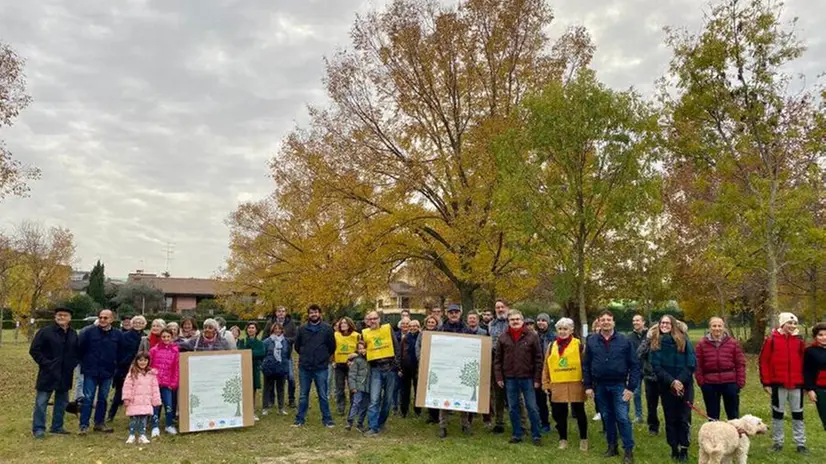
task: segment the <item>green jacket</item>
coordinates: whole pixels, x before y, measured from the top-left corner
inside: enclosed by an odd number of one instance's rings
[[[348,376],[348,381],[349,389],[365,393],[369,392],[370,376],[370,367],[366,357],[359,355],[351,355],[350,357],[351,363]]]
[[[237,341],[237,347],[239,350],[248,349],[252,351],[253,364],[253,385],[255,390],[261,389],[261,365],[266,353],[263,341],[256,338],[243,338]]]

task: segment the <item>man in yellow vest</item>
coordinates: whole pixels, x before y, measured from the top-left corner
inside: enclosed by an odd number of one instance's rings
[[[376,311],[370,311],[365,318],[367,326],[362,332],[362,337],[367,347],[367,359],[370,366],[370,404],[368,410],[368,423],[369,429],[364,436],[375,436],[382,430],[390,412],[391,402],[397,379],[401,375],[400,362],[400,351],[392,330],[390,324],[380,324],[380,314]]]

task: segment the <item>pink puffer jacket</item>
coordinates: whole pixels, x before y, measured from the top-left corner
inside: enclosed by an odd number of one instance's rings
[[[161,342],[150,349],[151,367],[157,372],[158,382],[160,387],[177,390],[179,381],[179,347],[174,343],[167,345]]]
[[[135,378],[131,373],[127,375],[123,387],[123,394],[122,398],[126,407],[127,416],[135,416],[152,415],[154,412],[154,406],[161,406],[161,400],[157,376],[153,370],[146,374],[138,374]]]

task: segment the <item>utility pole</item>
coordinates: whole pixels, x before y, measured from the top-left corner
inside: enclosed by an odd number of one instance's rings
[[[170,276],[169,268],[170,270],[170,264],[172,260],[172,256],[174,253],[174,243],[170,242],[167,242],[163,250],[166,256],[166,263],[164,275],[166,277]]]

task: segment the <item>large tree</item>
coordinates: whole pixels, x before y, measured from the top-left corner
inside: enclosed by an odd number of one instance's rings
[[[18,264],[10,273],[11,287],[8,298],[11,309],[17,318],[27,323],[30,318],[34,318],[37,310],[43,308],[50,302],[60,301],[69,294],[68,284],[71,272],[75,248],[72,232],[60,227],[47,227],[36,222],[24,221],[18,225],[15,232],[18,258]]]
[[[766,326],[780,310],[778,283],[783,269],[794,264],[794,249],[801,244],[806,231],[815,226],[809,207],[814,198],[811,186],[802,181],[812,165],[812,153],[821,157],[815,164],[823,166],[822,118],[816,105],[817,97],[808,90],[791,91],[791,76],[783,71],[789,63],[802,55],[805,49],[796,39],[793,28],[780,22],[781,4],[770,0],[723,0],[713,7],[700,36],[671,29],[667,42],[674,52],[669,72],[662,84],[662,96],[669,117],[666,122],[670,154],[666,167],[670,175],[670,204],[675,206],[687,246],[693,255],[703,254],[718,264],[720,276],[746,275],[749,282],[764,282],[763,291],[751,293],[766,296],[750,300],[756,302],[752,343],[758,345]],[[697,231],[709,231],[716,240],[705,242]],[[704,243],[709,247],[704,249],[694,246]]]
[[[421,260],[435,267],[457,288],[463,305],[472,309],[476,291],[519,293],[518,277],[524,275],[519,256],[512,252],[508,225],[494,221],[493,200],[497,182],[496,162],[490,143],[505,129],[514,124],[513,111],[526,93],[561,77],[567,65],[573,34],[567,34],[551,53],[545,32],[553,16],[544,0],[466,0],[449,9],[432,0],[395,0],[383,11],[357,18],[352,30],[352,47],[327,61],[326,83],[330,107],[312,109],[310,125],[288,136],[271,166],[277,183],[301,186],[308,199],[340,219],[319,226],[318,220],[290,226],[304,239],[316,233],[329,233],[345,256],[358,256],[352,267],[348,258],[336,262],[353,270],[370,263],[385,267],[406,260]],[[271,223],[261,223],[247,230],[272,231],[259,256],[269,255],[268,262],[282,259],[282,253],[307,252]],[[280,204],[277,190],[273,209],[284,217],[295,217]],[[234,220],[235,231],[245,232]],[[355,243],[342,237],[358,238]]]
[[[572,315],[581,322],[583,332],[587,334],[586,286],[605,262],[600,257],[623,242],[638,239],[641,229],[647,228],[658,210],[657,201],[659,177],[655,169],[657,151],[650,140],[657,128],[656,114],[648,103],[631,91],[619,92],[608,88],[597,80],[594,71],[581,67],[566,81],[554,82],[524,102],[524,119],[519,131],[504,139],[499,150],[502,181],[503,217],[515,227],[522,227],[526,237],[538,237],[540,256],[548,266],[572,277],[577,311]],[[608,265],[619,266],[621,261]]]
[[[11,125],[21,110],[29,104],[31,99],[26,92],[23,71],[24,61],[6,44],[0,42],[0,128]],[[27,182],[39,178],[39,172],[36,168],[28,167],[12,157],[11,152],[6,149],[2,140],[0,138],[0,200],[9,195],[25,195],[29,190]]]
[[[89,284],[87,288],[87,294],[101,307],[106,307],[107,303],[107,299],[105,293],[105,269],[103,264],[98,259],[90,274]]]

